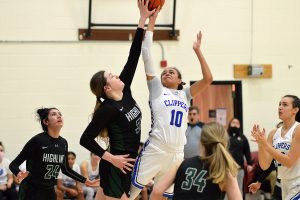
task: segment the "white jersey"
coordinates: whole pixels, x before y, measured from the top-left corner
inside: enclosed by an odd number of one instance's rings
[[[11,175],[12,173],[9,168],[10,160],[8,160],[8,159],[4,157],[2,160],[2,162],[0,162],[0,185],[4,185],[7,184],[8,178],[9,173]]]
[[[97,164],[97,168],[93,171],[92,167],[91,160],[87,160],[88,166],[88,177],[90,181],[91,179],[91,181],[99,178],[99,163]]]
[[[295,122],[294,124],[288,131],[283,138],[281,135],[282,127],[278,128],[275,133],[273,137],[273,147],[277,150],[284,154],[286,154],[288,153],[291,146],[291,144],[295,128],[300,124],[299,122]],[[282,164],[277,162],[278,166],[278,178],[281,179],[291,179],[296,177],[300,177],[300,158],[292,168],[288,168],[283,165]]]
[[[73,179],[62,173],[61,169],[58,176],[58,179],[62,179],[63,183],[63,185],[67,187],[76,186],[76,180]],[[80,174],[80,169],[79,165],[75,163],[72,168],[73,170],[79,174]]]
[[[185,134],[186,128],[187,123],[188,103],[191,100],[190,87],[188,87],[182,90],[177,90],[169,89],[163,86],[160,80],[156,76],[152,80],[148,81],[148,86],[150,93],[150,98],[149,103],[150,105],[152,122],[151,126],[151,130],[149,134],[149,141],[155,145],[159,147],[167,148],[171,150],[178,151],[183,151],[183,148],[186,142],[186,138]]]

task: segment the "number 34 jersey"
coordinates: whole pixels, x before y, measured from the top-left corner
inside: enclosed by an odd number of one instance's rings
[[[175,179],[174,194],[173,200],[224,200],[225,193],[221,191],[218,184],[214,184],[211,179],[207,179],[209,176],[209,170],[199,158],[199,155],[191,158],[186,159],[182,162],[177,171]]]
[[[186,128],[187,123],[188,103],[192,97],[190,93],[190,86],[182,90],[176,90],[170,89],[163,87],[159,79],[156,77],[150,81],[148,81],[148,85],[150,93],[150,98],[149,102],[151,110],[151,130],[149,134],[149,139],[151,143],[158,144],[156,143],[162,144],[166,147],[173,149],[179,148],[182,149],[186,142],[186,138],[185,134]]]

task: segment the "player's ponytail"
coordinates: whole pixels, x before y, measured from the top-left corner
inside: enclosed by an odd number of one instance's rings
[[[107,98],[105,93],[104,91],[104,87],[107,83],[107,81],[104,75],[105,73],[105,71],[99,71],[93,75],[90,81],[90,88],[92,92],[96,97],[96,104],[94,108],[94,111],[92,115],[94,118],[94,113],[101,107],[102,101],[102,100]],[[100,139],[105,141],[105,142],[107,141],[108,133],[107,129],[106,128],[102,130],[101,130],[99,134]]]
[[[235,177],[237,173],[238,166],[230,154],[227,149],[228,141],[228,134],[223,126],[215,122],[211,122],[203,126],[201,136],[200,142],[204,149],[205,155],[200,157],[208,167],[209,169],[209,179],[212,179],[212,182],[218,184],[222,183],[226,179],[228,171]]]

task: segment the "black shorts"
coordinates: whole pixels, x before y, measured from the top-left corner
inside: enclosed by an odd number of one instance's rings
[[[125,174],[118,168],[113,165],[109,162],[103,159],[102,159],[100,163],[99,171],[101,179],[100,184],[102,188],[105,195],[111,197],[117,198],[121,198],[121,197],[124,193],[129,197],[130,188],[131,184],[131,172],[126,171],[127,174]]]
[[[19,193],[18,194],[19,196],[19,200],[56,200],[56,195],[54,187],[52,188],[46,189],[40,188],[35,185],[32,184],[25,179],[21,182],[19,189]]]

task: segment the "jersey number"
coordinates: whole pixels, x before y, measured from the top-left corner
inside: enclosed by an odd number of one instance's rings
[[[191,190],[192,186],[196,186],[197,188],[197,192],[202,192],[206,185],[206,180],[207,179],[203,178],[207,173],[207,171],[205,170],[201,170],[198,174],[196,168],[189,168],[191,167],[187,168],[185,174],[186,174],[185,181],[182,182],[181,189],[184,190]]]
[[[181,111],[172,110],[171,113],[171,118],[170,125],[175,125],[177,127],[181,127],[183,114]]]
[[[44,176],[44,179],[51,179],[52,177],[56,179],[59,173],[60,166],[58,165],[47,165],[46,168],[48,170]]]

